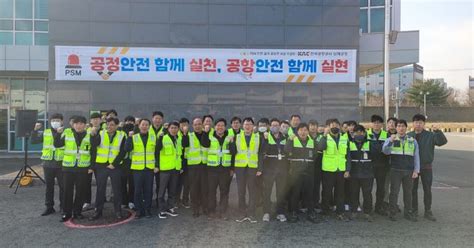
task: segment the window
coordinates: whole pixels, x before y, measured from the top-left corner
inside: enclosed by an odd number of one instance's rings
[[[0,0],[0,7],[1,5],[0,12],[0,18],[13,18],[13,0]]]
[[[13,43],[13,32],[1,32],[0,30],[0,45],[12,45]]]
[[[15,3],[15,17],[19,19],[32,19],[33,16],[32,11],[33,7],[32,2],[32,0],[16,0]]]
[[[370,12],[370,31],[373,32],[384,32],[384,18],[385,14],[384,13],[384,8],[379,8],[375,9],[371,9]]]
[[[13,30],[13,21],[11,20],[0,20],[0,30],[5,30],[9,31]]]
[[[15,35],[15,45],[32,45],[32,33],[30,32],[16,32]]]
[[[368,31],[368,10],[366,9],[361,9],[360,12],[360,30],[361,28],[363,33],[367,33]]]
[[[370,2],[371,6],[384,6],[385,4],[385,0],[371,0]]]
[[[15,21],[15,30],[20,31],[32,31],[33,29],[32,21],[31,20],[25,21],[26,20],[23,20],[19,21]]]
[[[48,0],[35,0],[35,19],[48,19]]]
[[[360,0],[360,7],[368,7],[368,0]]]
[[[48,45],[49,43],[49,34],[47,33],[35,33],[35,45]]]
[[[35,21],[35,31],[45,31],[47,32],[49,28],[48,22],[46,21]]]

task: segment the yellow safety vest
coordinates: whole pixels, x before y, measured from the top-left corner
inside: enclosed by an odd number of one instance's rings
[[[87,133],[81,142],[80,147],[77,146],[73,132],[72,131],[65,134],[65,142],[64,151],[63,164],[62,162],[63,167],[76,167],[74,166],[85,168],[90,166],[91,162],[90,147],[91,149],[90,139],[90,135]]]
[[[230,167],[231,165],[232,156],[229,149],[230,138],[228,135],[225,139],[222,146],[220,144],[218,140],[218,139],[213,136],[211,137],[210,138],[210,147],[208,151],[208,154],[207,165],[211,167],[215,167],[221,165],[224,167]]]
[[[323,151],[322,168],[323,171],[332,172],[340,171],[344,172],[346,169],[346,159],[348,144],[348,135],[340,135],[339,139],[339,143],[337,144],[331,135],[327,135],[327,148]]]
[[[64,156],[64,147],[59,148],[55,148],[54,145],[54,139],[53,134],[51,129],[46,129],[43,134],[43,145],[41,159],[46,161],[50,161],[54,159],[56,161],[62,161]]]
[[[197,165],[201,163],[206,164],[207,162],[208,153],[208,149],[204,147],[202,147],[199,140],[194,132],[190,132],[188,138],[189,136],[189,147],[186,148],[185,151],[186,156],[188,165]],[[211,136],[210,133],[209,136]]]
[[[144,170],[146,166],[146,168],[151,169],[155,169],[155,159],[156,141],[156,137],[149,132],[146,147],[144,145],[139,133],[132,136],[133,142],[133,149],[131,153],[131,170]]]
[[[125,133],[121,131],[116,131],[116,133],[111,143],[108,132],[106,130],[102,130],[100,133],[100,137],[101,139],[100,144],[97,148],[96,162],[99,163],[107,163],[112,164],[115,159],[118,155],[120,151],[120,147],[125,136]]]
[[[240,132],[240,134],[236,136],[236,141],[237,153],[235,157],[235,167],[246,168],[244,167],[254,168],[258,168],[258,152],[260,140],[259,137],[260,137],[258,133],[251,133],[250,143],[248,147],[247,145],[244,132]]]
[[[163,135],[162,142],[163,146],[160,152],[160,171],[181,170],[182,165],[181,164],[181,159],[182,151],[181,140],[178,136],[175,144],[169,134]]]

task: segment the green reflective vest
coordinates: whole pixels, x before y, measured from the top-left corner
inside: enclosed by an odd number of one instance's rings
[[[340,135],[339,139],[339,143],[337,144],[331,135],[327,135],[327,148],[323,151],[322,168],[323,171],[332,172],[340,171],[344,172],[346,169],[346,160],[348,141],[348,135]]]
[[[54,159],[56,161],[61,161],[63,160],[64,152],[64,147],[59,148],[55,148],[54,145],[54,139],[53,134],[51,129],[46,129],[43,134],[43,145],[41,159],[43,160],[50,161]]]
[[[208,152],[207,148],[201,146],[200,142],[195,132],[190,132],[188,138],[189,136],[189,147],[186,147],[185,152],[185,156],[187,159],[187,164],[190,165],[197,165],[202,163],[205,164],[207,163]],[[209,136],[211,137],[211,135],[209,132]]]
[[[231,165],[232,156],[229,149],[230,138],[228,135],[224,140],[223,145],[221,146],[218,140],[218,139],[213,136],[211,137],[210,138],[210,147],[208,151],[208,155],[207,164],[208,166],[215,167],[221,165],[224,167],[230,167]]]
[[[105,130],[101,130],[103,131],[100,131],[100,137],[101,139],[100,144],[97,148],[96,161],[98,163],[105,163],[112,164],[115,159],[118,155],[120,151],[120,147],[122,142],[125,137],[125,133],[121,131],[116,131],[116,133],[112,141],[110,141],[109,133]]]
[[[146,168],[151,169],[155,169],[155,160],[156,140],[156,136],[149,132],[146,147],[144,145],[141,137],[139,133],[132,136],[133,142],[133,149],[131,153],[131,170],[144,170],[146,166]]]
[[[64,136],[65,140],[64,152],[63,163],[62,162],[63,167],[73,167],[78,166],[76,167],[86,168],[90,166],[91,162],[90,147],[91,149],[90,139],[90,135],[86,134],[82,140],[80,145],[78,148],[75,139],[74,134],[71,130],[71,132],[67,132]]]
[[[250,143],[248,147],[247,145],[244,132],[240,132],[240,134],[236,136],[236,143],[237,153],[235,156],[235,167],[246,168],[244,167],[254,168],[258,168],[258,152],[260,140],[258,133],[251,133]]]
[[[381,130],[379,136],[378,140],[380,141],[384,141],[388,138],[388,134],[385,130]],[[369,140],[376,140],[374,134],[373,130],[372,129],[368,129],[367,132],[367,136]]]
[[[160,171],[181,170],[182,165],[181,162],[182,148],[181,144],[181,140],[178,136],[175,144],[169,134],[163,135],[162,142],[163,146],[160,152]]]
[[[391,149],[390,156],[390,165],[392,169],[405,170],[414,170],[414,158],[416,149],[415,148],[415,138],[406,136],[404,139],[395,140],[390,149]]]
[[[370,149],[370,141],[366,141],[362,146],[360,152],[359,151],[357,148],[357,144],[355,142],[351,141],[350,140],[349,150],[350,148],[351,158],[351,162],[371,162],[372,160],[369,155]],[[367,157],[364,157],[363,153],[364,155],[365,153]],[[361,156],[362,153],[363,156]]]

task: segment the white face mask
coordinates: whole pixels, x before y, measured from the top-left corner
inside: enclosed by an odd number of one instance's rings
[[[57,129],[57,128],[61,127],[61,122],[51,122],[51,126],[53,129]]]
[[[259,127],[258,130],[260,132],[266,132],[267,130],[267,128],[265,127]]]

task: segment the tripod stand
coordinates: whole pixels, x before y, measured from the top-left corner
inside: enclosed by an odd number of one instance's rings
[[[38,178],[44,183],[45,183],[44,179],[29,165],[28,164],[28,144],[29,134],[26,134],[24,138],[24,164],[8,188],[12,188],[16,181],[17,184],[14,193],[15,194],[16,194],[19,186],[21,178],[27,176],[28,172],[33,172],[34,174],[35,175],[30,177],[34,178]]]

